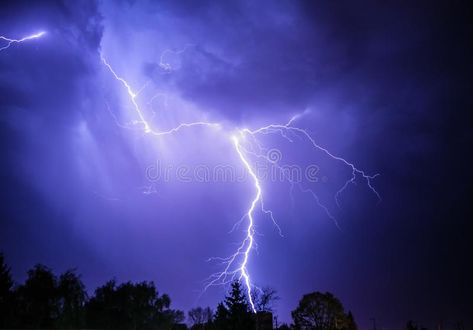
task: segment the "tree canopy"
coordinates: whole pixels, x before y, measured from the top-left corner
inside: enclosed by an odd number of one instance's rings
[[[292,313],[295,329],[300,330],[356,330],[357,328],[351,313],[346,314],[342,304],[339,299],[338,299],[330,293],[313,292],[309,294],[304,295],[300,301],[298,306]]]
[[[253,329],[255,322],[254,318],[245,294],[243,293],[241,281],[234,281],[231,285],[230,290],[223,303],[221,303],[217,306],[217,310],[215,318],[215,323],[218,329],[242,330],[247,329]]]
[[[95,290],[95,294],[89,298],[79,275],[73,270],[69,270],[57,277],[48,267],[39,264],[28,271],[26,282],[14,288],[9,269],[4,262],[3,255],[0,254],[0,328],[27,329],[68,329],[89,328],[134,330],[171,329],[184,320],[184,313],[170,308],[171,300],[166,294],[159,295],[153,282],[146,282],[134,283],[128,282],[118,285],[113,279]]]
[[[3,255],[0,253],[0,329],[79,329],[83,328],[114,330],[165,330],[187,329],[183,312],[171,308],[171,298],[166,294],[160,294],[153,282],[144,281],[135,283],[129,281],[119,284],[113,279],[100,286],[89,296],[79,274],[74,269],[68,270],[58,276],[48,267],[38,264],[28,271],[26,281],[22,284],[16,285],[12,279],[10,268],[6,265]],[[245,288],[240,281],[233,281],[222,302],[217,305],[215,312],[209,307],[195,307],[188,312],[188,322],[192,330],[260,330],[273,329],[273,305],[279,298],[275,289],[268,287],[254,288],[252,299],[255,305],[256,313],[251,308]],[[341,302],[330,293],[313,292],[302,297],[297,308],[292,313],[294,325],[283,324],[277,329],[310,330],[358,330],[351,311],[346,313]],[[406,327],[412,329],[412,322]]]

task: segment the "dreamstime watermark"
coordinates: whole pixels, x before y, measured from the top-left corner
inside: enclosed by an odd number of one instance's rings
[[[188,182],[200,182],[204,183],[213,182],[246,182],[250,178],[250,174],[247,168],[241,164],[221,164],[211,165],[201,164],[189,165],[185,164],[175,165],[169,165],[157,160],[156,163],[149,165],[146,169],[146,177],[149,182],[167,182],[171,181]],[[255,157],[249,157],[249,163],[253,171],[259,180],[263,181],[278,182],[291,182],[295,183],[308,182],[318,182],[322,179],[319,176],[319,167],[314,164],[304,166],[289,164],[280,164],[282,157],[282,153],[277,149],[271,149],[264,155],[255,155]],[[252,161],[251,158],[257,158]]]

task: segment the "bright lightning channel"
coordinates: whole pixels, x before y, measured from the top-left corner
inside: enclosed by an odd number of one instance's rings
[[[119,76],[112,67],[103,56],[101,53],[101,61],[108,69],[111,72],[115,79],[119,81],[126,89],[132,103],[135,111],[139,117],[139,121],[134,122],[137,124],[142,124],[144,133],[149,133],[158,136],[167,135],[175,133],[184,128],[188,128],[196,126],[205,126],[217,128],[220,128],[220,124],[218,123],[199,121],[187,123],[182,123],[175,127],[166,131],[160,131],[152,129],[145,117],[144,113],[139,106],[136,99],[139,95],[139,93],[134,91],[125,79]]]
[[[369,175],[359,169],[352,163],[332,153],[327,149],[319,145],[306,130],[292,125],[296,120],[307,112],[294,116],[285,124],[272,124],[252,130],[246,128],[237,130],[238,135],[228,135],[242,164],[253,180],[256,192],[245,215],[237,222],[232,230],[241,223],[244,219],[248,219],[248,224],[246,228],[246,235],[234,254],[228,257],[215,257],[208,259],[219,261],[224,265],[222,271],[211,275],[207,280],[204,291],[211,286],[227,284],[237,279],[245,283],[249,303],[253,312],[257,312],[252,295],[252,283],[248,268],[248,263],[251,251],[255,246],[255,214],[256,206],[260,204],[262,213],[268,215],[282,236],[281,230],[274,218],[271,210],[265,209],[263,201],[263,193],[260,182],[247,157],[248,155],[263,159],[280,171],[291,185],[291,198],[293,186],[297,186],[302,192],[310,194],[314,199],[319,207],[324,210],[326,214],[338,227],[338,223],[327,207],[320,201],[316,193],[309,188],[303,187],[300,182],[293,181],[278,163],[267,156],[257,138],[258,135],[273,134],[279,134],[285,139],[292,143],[296,136],[304,138],[313,148],[322,152],[332,159],[342,163],[351,169],[352,175],[335,194],[335,200],[338,206],[340,196],[347,188],[351,184],[355,183],[357,178],[361,176],[365,181],[367,185],[380,201],[380,195],[371,183],[379,174]],[[140,124],[144,132],[157,136],[167,135],[176,133],[182,129],[197,126],[204,126],[212,128],[222,128],[221,123],[199,121],[186,123],[182,123],[175,127],[166,131],[160,131],[153,129],[147,120],[136,99],[140,92],[134,92],[129,83],[117,73],[101,54],[101,61],[116,80],[120,82],[126,90],[134,109],[140,119],[133,124]],[[159,65],[164,65],[162,54]],[[249,148],[245,147],[242,140],[249,144]],[[251,137],[249,143],[245,137]],[[171,70],[167,65],[166,69]]]
[[[13,39],[0,35],[0,40],[3,40],[7,42],[6,46],[0,47],[0,51],[7,49],[13,44],[18,43],[22,43],[29,40],[37,39],[42,37],[46,32],[42,31],[28,36],[26,36],[20,39]]]
[[[240,149],[240,146],[238,138],[234,136],[233,139],[235,149],[251,177],[253,178],[256,190],[256,194],[247,213],[247,215],[249,222],[247,229],[247,234],[246,239],[248,242],[246,249],[244,252],[244,257],[240,267],[240,279],[244,277],[245,284],[247,288],[248,299],[250,304],[253,311],[256,312],[256,311],[251,293],[251,286],[250,277],[247,270],[247,265],[250,252],[253,246],[254,238],[254,224],[253,213],[258,202],[261,199],[262,191],[258,178],[247,160]]]

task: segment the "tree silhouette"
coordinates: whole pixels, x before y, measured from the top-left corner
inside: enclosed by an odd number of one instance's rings
[[[8,326],[9,321],[12,316],[13,295],[12,294],[13,281],[11,277],[10,269],[5,263],[3,254],[0,253],[0,328],[4,328]]]
[[[214,319],[214,324],[216,329],[226,330],[229,329],[229,321],[230,315],[229,317],[229,312],[223,303],[218,303]]]
[[[71,329],[85,326],[84,313],[84,308],[87,298],[85,288],[78,275],[71,270],[66,272],[60,276],[59,281],[50,269],[42,265],[36,265],[34,268],[28,271],[28,277],[24,284],[19,286],[11,292],[12,280],[2,280],[2,287],[9,287],[10,292],[8,300],[9,307],[5,314],[1,315],[7,315],[2,324],[2,328],[50,328]],[[9,269],[3,264],[0,277],[5,277],[9,272],[4,271]]]
[[[175,324],[180,322],[185,318],[182,312],[170,309],[170,298],[166,295],[159,296],[153,282],[143,282],[135,284],[129,282],[116,286],[114,279],[96,290],[95,295],[90,301],[87,306],[87,314],[88,326],[106,329],[169,329]]]
[[[250,309],[248,302],[244,293],[243,294],[242,286],[240,281],[235,281],[231,283],[231,288],[223,303],[218,304],[214,320],[214,326],[216,329],[229,330],[247,330],[255,328],[255,323],[254,316]]]
[[[211,329],[212,324],[213,312],[211,308],[209,307],[204,308],[200,307],[199,307],[191,309],[188,313],[188,317],[191,324],[191,329],[200,330],[207,329]]]
[[[86,307],[87,324],[92,327],[107,329],[111,329],[114,321],[116,310],[114,304],[114,300],[115,282],[116,281],[112,280],[100,287],[95,290],[95,296],[91,298]]]
[[[406,324],[405,329],[408,330],[428,330],[425,327],[421,326],[418,325],[418,323],[412,320],[409,320]],[[460,324],[458,328],[461,329]]]
[[[116,281],[112,280],[97,288],[89,300],[84,285],[74,270],[68,270],[57,278],[50,269],[42,265],[37,265],[28,271],[25,283],[14,288],[9,267],[5,264],[4,257],[0,253],[0,328],[19,329],[69,329],[88,328],[110,330],[169,330],[186,329],[183,312],[171,309],[171,300],[167,294],[159,294],[153,282],[142,282],[136,283],[128,282],[117,285]],[[188,315],[192,330],[239,330],[272,329],[272,303],[279,298],[274,289],[266,287],[258,291],[252,297],[258,313],[254,314],[251,309],[244,289],[240,281],[233,281],[223,302],[219,303],[214,316],[210,307],[203,308],[199,307],[190,310]],[[297,308],[292,313],[294,326],[282,325],[277,329],[314,330],[358,330],[351,312],[346,313],[340,301],[330,293],[313,292],[302,297]],[[406,326],[407,330],[420,329],[412,320]]]
[[[418,330],[418,326],[417,325],[414,321],[410,320],[406,323],[406,330]]]
[[[57,289],[59,298],[59,315],[56,323],[58,328],[67,329],[72,329],[85,326],[85,317],[84,308],[87,301],[87,296],[84,285],[80,279],[80,276],[76,274],[74,270],[68,270],[60,276]]]
[[[346,330],[358,330],[358,328],[353,316],[352,312],[350,310],[347,315],[346,322],[344,328]]]
[[[339,300],[330,293],[313,292],[309,294],[304,295],[300,301],[297,309],[292,312],[292,316],[294,321],[294,328],[300,330],[348,330],[357,329],[352,314],[345,314],[343,306]]]
[[[57,284],[57,279],[50,269],[43,265],[38,264],[32,269],[28,271],[28,277],[24,284],[18,287],[15,292],[17,303],[17,317],[18,325],[25,328],[52,328],[59,313],[59,308]]]
[[[273,304],[281,298],[277,295],[277,291],[273,288],[269,287],[264,287],[261,289],[257,289],[253,290],[252,296],[255,306],[256,310],[259,312],[272,312],[274,307]]]
[[[246,295],[243,293],[242,286],[240,281],[234,281],[231,285],[231,289],[229,295],[225,299],[225,305],[228,311],[229,328],[233,330],[243,330],[250,329],[254,328],[254,320],[252,312],[250,311],[250,307],[247,301]]]
[[[132,283],[128,282],[117,286],[114,280],[108,282],[95,290],[95,295],[88,299],[84,284],[74,270],[68,270],[57,278],[47,266],[37,265],[28,271],[26,282],[14,289],[9,267],[5,264],[3,255],[0,253],[0,328],[21,329],[75,329],[82,328],[150,330],[187,328],[184,324],[180,324],[184,319],[184,313],[170,308],[171,300],[166,294],[159,295],[153,282]],[[210,308],[205,308],[202,313],[210,321],[213,315]]]

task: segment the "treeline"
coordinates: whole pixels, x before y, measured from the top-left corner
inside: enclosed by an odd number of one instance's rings
[[[171,300],[166,294],[160,295],[152,282],[133,283],[129,282],[118,285],[113,280],[96,289],[94,295],[89,297],[79,276],[72,270],[67,271],[57,277],[50,269],[42,265],[37,265],[28,271],[28,275],[24,284],[14,286],[8,266],[5,264],[3,255],[0,255],[0,329],[127,329],[171,329],[184,320],[184,313],[170,308]]]
[[[30,270],[24,284],[14,285],[9,267],[5,264],[4,257],[0,253],[0,329],[85,329],[130,330],[189,329],[185,322],[185,315],[182,311],[171,309],[171,300],[167,294],[159,294],[153,282],[125,283],[118,285],[113,279],[96,289],[93,295],[89,297],[80,277],[73,269],[57,276],[47,266],[37,265]],[[257,313],[252,311],[241,283],[235,280],[223,301],[217,305],[215,311],[208,307],[204,308],[198,307],[189,311],[187,321],[192,330],[242,330],[289,329],[358,330],[351,312],[346,313],[340,301],[330,293],[315,292],[303,296],[297,308],[292,313],[293,325],[278,324],[272,313],[273,303],[279,299],[274,288],[255,289],[252,297]]]

